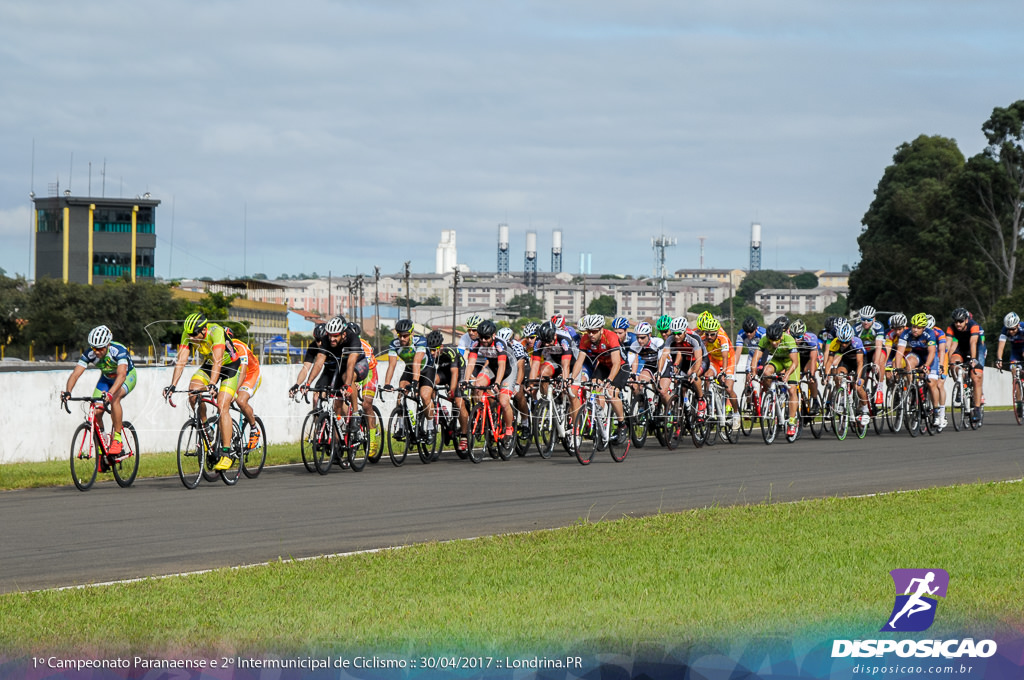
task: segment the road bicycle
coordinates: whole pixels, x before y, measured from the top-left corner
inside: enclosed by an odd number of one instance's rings
[[[463,389],[472,391],[474,404],[470,410],[467,456],[475,464],[482,462],[485,449],[492,458],[499,458],[506,461],[510,459],[514,448],[515,436],[504,436],[505,427],[501,406],[495,393],[497,386],[479,387],[472,382],[466,381],[460,383]]]
[[[387,438],[389,457],[393,465],[397,467],[403,465],[410,452],[416,451],[422,463],[431,463],[440,452],[440,442],[437,411],[435,410],[434,419],[427,418],[425,405],[420,396],[418,387],[410,383],[403,388],[382,386],[379,392],[392,391],[397,392],[396,403],[388,419]]]
[[[912,372],[908,372],[909,380],[908,388],[903,400],[904,414],[904,420],[908,433],[913,437],[924,434],[934,435],[936,431],[932,423],[933,409],[931,394],[922,369],[916,369]]]
[[[760,403],[761,409],[760,422],[762,437],[766,444],[770,445],[776,440],[779,430],[783,429],[787,441],[791,443],[799,438],[801,430],[801,418],[796,418],[796,428],[794,434],[790,435],[788,429],[789,394],[787,385],[779,375],[773,375],[768,378],[770,383],[768,388],[763,389]],[[797,413],[799,413],[799,403],[800,395],[797,391],[798,404]]]
[[[221,456],[221,425],[216,401],[207,387],[193,390],[172,389],[167,396],[169,405],[176,408],[173,398],[175,392],[197,397],[188,401],[189,416],[179,432],[177,447],[177,461],[179,477],[184,486],[189,489],[195,489],[201,480],[214,481],[219,477],[227,486],[236,484],[241,474],[243,457],[239,453],[237,445],[241,439],[241,430],[237,422],[231,421],[232,432],[231,437],[232,450],[228,455],[232,460],[232,466],[225,470],[216,470],[215,467]],[[205,404],[208,413],[213,412],[205,420],[201,419],[198,412],[199,404]],[[260,440],[265,444],[265,436]]]
[[[61,404],[67,414],[71,413],[68,402],[74,401],[87,403],[84,422],[77,427],[72,437],[70,453],[70,464],[72,480],[79,490],[85,491],[92,487],[99,472],[111,472],[119,486],[123,488],[131,486],[137,475],[139,463],[139,450],[137,434],[133,425],[127,420],[122,422],[122,452],[114,455],[108,453],[112,435],[104,431],[98,418],[98,412],[110,412],[110,407],[104,398],[84,397],[62,397]]]
[[[709,433],[706,409],[702,414],[698,408],[698,399],[693,382],[694,378],[688,374],[672,376],[673,388],[672,399],[662,421],[663,444],[670,450],[674,450],[683,434],[689,433],[694,446],[698,448],[703,446]]]
[[[314,408],[304,420],[301,441],[304,462],[310,458],[314,470],[321,475],[327,475],[333,465],[356,472],[362,471],[369,460],[370,428],[365,414],[360,410],[354,411],[350,408],[349,413],[339,418],[334,410],[334,400],[347,398],[348,392],[342,389],[325,387],[318,387],[307,390],[320,396]],[[356,427],[349,427],[354,422]]]
[[[956,431],[971,429],[979,429],[983,420],[972,418],[974,386],[969,370],[965,370],[961,362],[953,362],[950,373],[952,380],[951,407],[953,424]],[[1017,374],[1014,379],[1014,389],[1016,389],[1019,376],[1019,368],[1016,369]],[[1020,425],[1021,417],[1017,415],[1018,409],[1014,408],[1015,415]],[[1014,403],[1019,402],[1014,394]],[[1017,362],[1013,362],[1015,367]]]
[[[824,431],[824,410],[820,394],[821,394],[820,383],[811,383],[817,379],[814,373],[802,373],[799,385],[799,410],[801,427],[807,427],[814,439],[820,439]],[[811,385],[817,385],[819,389],[815,390],[812,397]]]
[[[887,368],[887,387],[884,400],[884,410],[887,425],[891,433],[898,433],[902,430],[904,423],[905,410],[903,405],[909,386],[906,372]]]
[[[757,424],[762,412],[761,403],[761,387],[759,377],[752,371],[748,371],[746,375],[744,387],[739,399],[740,409],[740,429],[744,436],[749,436]]]
[[[1013,361],[1008,363],[1010,368],[1012,384],[1012,405],[1015,419],[1018,426],[1024,424],[1024,377],[1022,377],[1022,372],[1020,362]]]
[[[633,446],[641,449],[645,444],[649,434],[653,428],[654,416],[658,409],[660,398],[655,383],[651,381],[638,381],[634,379],[628,382],[637,390],[630,402],[628,413],[628,421],[630,429],[630,439]]]
[[[739,439],[739,427],[733,427],[732,413],[729,404],[729,395],[723,382],[723,376],[719,374],[713,378],[704,377],[704,393],[707,406],[707,413],[705,419],[707,431],[705,438],[705,444],[712,447],[719,437],[729,443],[737,443]]]
[[[606,393],[607,387],[594,381],[585,381],[580,384],[584,391],[581,407],[577,413],[572,426],[573,438],[578,442],[575,448],[576,459],[583,465],[588,465],[591,461],[594,453],[608,449],[611,457],[615,462],[623,462],[627,456],[631,443],[627,432],[620,432],[619,427],[628,427],[625,423],[616,423]],[[619,439],[624,439],[620,444]]]
[[[435,421],[439,433],[440,441],[433,459],[436,460],[445,447],[452,446],[463,460],[466,456],[464,452],[458,451],[457,445],[461,432],[457,409],[453,398],[448,393],[448,385],[438,387],[435,391],[434,409],[436,414]]]
[[[568,419],[571,408],[567,385],[561,378],[539,378],[525,381],[528,386],[537,388],[537,394],[531,406],[531,416],[534,439],[540,455],[544,458],[550,458],[556,441],[561,441],[568,454],[575,455],[573,444],[574,440],[569,434],[571,427]]]
[[[873,362],[865,366],[863,382],[863,387],[868,397],[867,403],[872,426],[876,435],[881,435],[886,419],[886,415],[884,410],[885,398],[883,387],[884,382],[880,379],[878,368]]]

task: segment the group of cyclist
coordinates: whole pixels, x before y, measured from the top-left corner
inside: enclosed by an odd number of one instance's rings
[[[744,349],[748,350],[744,371],[762,381],[781,380],[788,388],[787,432],[792,436],[796,429],[798,384],[803,375],[852,375],[860,407],[860,418],[867,420],[870,400],[881,398],[864,390],[872,377],[877,386],[890,378],[892,369],[923,372],[935,407],[934,422],[938,429],[945,427],[945,379],[952,369],[968,371],[973,385],[972,420],[982,417],[985,332],[965,307],[955,308],[944,331],[930,314],[892,314],[883,326],[872,306],[864,306],[855,319],[829,317],[818,334],[808,330],[804,321],[781,316],[765,327],[749,316],[733,342],[711,312],[701,312],[692,326],[686,316],[661,316],[653,323],[615,317],[608,328],[604,315],[586,315],[573,328],[560,313],[541,323],[526,323],[517,339],[512,329],[475,314],[467,320],[466,331],[455,346],[446,346],[440,330],[417,335],[409,318],[395,323],[395,338],[387,348],[388,366],[381,388],[390,391],[399,360],[404,365],[396,387],[415,390],[426,408],[427,428],[431,427],[436,389],[445,390],[458,416],[461,433],[456,445],[461,452],[467,448],[468,406],[461,384],[496,393],[503,425],[498,437],[514,437],[513,402],[522,413],[528,413],[526,386],[541,380],[563,379],[573,385],[569,391],[572,415],[580,408],[584,381],[607,397],[616,420],[615,437],[627,437],[621,391],[651,385],[666,408],[674,397],[674,379],[682,378],[694,394],[698,414],[706,410],[702,380],[718,379],[725,389],[733,427],[739,423],[740,409],[734,386],[736,369]],[[203,421],[206,417],[201,392],[214,393],[220,418],[225,420],[234,401],[250,424],[256,425],[250,401],[260,386],[260,365],[251,348],[225,327],[196,312],[185,319],[170,384],[162,390],[169,400],[193,352],[203,360],[189,380],[189,398]],[[372,402],[378,391],[377,358],[356,324],[337,316],[316,326],[290,397],[310,390],[335,393],[334,410],[339,419],[362,412],[368,419],[372,447],[377,430]],[[89,331],[88,346],[68,378],[62,399],[67,399],[84,371],[94,364],[102,373],[92,395],[109,405],[113,428],[109,452],[115,456],[122,449],[122,400],[135,389],[138,376],[128,349],[114,340],[110,329],[103,324]],[[1024,360],[1024,324],[1015,312],[1006,314],[998,341],[996,368],[1004,368],[1004,348],[1010,347],[1008,363]],[[227,470],[232,464],[229,428],[221,428],[221,456],[214,468]],[[252,427],[248,448],[259,445],[259,428]],[[808,380],[812,398],[817,393],[818,380]],[[349,429],[358,431],[357,420],[348,418]]]

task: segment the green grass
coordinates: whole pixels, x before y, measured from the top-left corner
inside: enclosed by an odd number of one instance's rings
[[[1019,565],[1023,562],[1024,484],[991,483],[858,498],[813,500],[799,503],[704,509],[678,514],[594,523],[583,521],[564,529],[403,548],[336,558],[326,558],[116,585],[0,596],[0,652],[35,653],[50,650],[96,653],[308,653],[331,650],[460,651],[476,654],[553,649],[636,652],[651,647],[676,646],[716,639],[777,635],[826,639],[831,634],[874,637],[892,608],[894,590],[888,572],[895,568],[943,567],[951,574],[949,592],[928,635],[941,637],[944,631],[969,630],[974,637],[1024,629],[1024,604],[1019,596]]]

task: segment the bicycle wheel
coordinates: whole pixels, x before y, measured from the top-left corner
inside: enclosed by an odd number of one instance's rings
[[[337,429],[334,415],[330,413],[318,413],[315,423],[314,467],[320,475],[327,475],[333,463],[337,437]]]
[[[703,419],[704,437],[704,442],[706,446],[713,446],[717,441],[720,425],[718,421],[719,416],[718,405],[716,401],[717,392],[713,389],[705,388],[706,415]]]
[[[407,421],[404,415],[404,410],[400,407],[396,407],[391,413],[388,420],[387,439],[389,457],[393,465],[397,467],[404,463],[411,447]]]
[[[208,438],[207,445],[207,453],[202,471],[203,478],[209,482],[217,481],[219,474],[214,468],[219,459],[219,453],[221,449],[221,439],[218,427],[219,416],[215,415],[206,420],[207,427],[213,432],[212,438]]]
[[[774,391],[767,391],[762,395],[760,403],[761,410],[760,419],[760,428],[764,442],[768,445],[772,444],[776,438],[779,426],[779,416],[776,404],[776,396]]]
[[[111,464],[111,470],[118,485],[123,488],[131,486],[137,476],[139,465],[139,450],[137,434],[133,425],[128,421],[124,421],[122,433],[122,453],[118,456],[119,460]]]
[[[242,434],[239,424],[232,419],[232,452],[231,450],[232,463],[231,467],[220,471],[221,479],[226,485],[231,486],[235,485],[241,476],[241,472],[243,456],[242,454],[244,443],[241,438]]]
[[[469,459],[475,464],[482,463],[484,450],[487,446],[487,438],[486,433],[488,429],[486,419],[486,414],[484,404],[478,403],[473,408],[470,413],[469,422],[469,431],[467,453]]]
[[[518,407],[513,406],[515,423],[515,452],[517,456],[523,457],[528,453],[530,445],[533,439],[532,419],[528,413],[521,412]]]
[[[678,447],[679,441],[682,435],[686,416],[686,412],[681,400],[681,396],[676,395],[675,400],[669,408],[663,422],[665,447],[670,450],[674,450]]]
[[[532,409],[533,431],[534,437],[540,456],[546,459],[550,457],[553,450],[556,436],[556,425],[554,421],[555,414],[552,402],[545,398],[541,398],[534,403]]]
[[[241,435],[242,457],[242,472],[248,479],[256,478],[265,466],[267,454],[267,440],[265,427],[261,419],[255,415],[255,426],[249,425],[248,421],[245,421]],[[252,450],[248,446],[249,437],[254,431],[259,435],[259,442]]]
[[[177,447],[177,462],[180,480],[187,489],[195,489],[203,477],[208,451],[208,443],[197,422],[193,419],[189,419],[180,430]]]
[[[364,413],[360,413],[359,418],[359,428],[357,433],[347,433],[348,444],[346,454],[347,461],[351,470],[358,473],[364,469],[369,459],[370,443],[370,430],[368,420]],[[353,437],[357,437],[355,441],[352,441]]]
[[[848,432],[849,424],[849,407],[848,403],[849,395],[845,388],[841,387],[833,391],[832,400],[832,404],[831,423],[833,432],[838,440],[845,440]]]
[[[506,461],[511,459],[514,449],[516,441],[516,431],[513,424],[513,433],[509,436],[505,436],[504,431],[504,420],[501,414],[502,409],[499,404],[495,410],[495,427],[497,431],[492,433],[492,439],[494,439],[494,448],[497,455],[501,460]],[[497,439],[496,435],[500,433],[502,438]]]
[[[954,381],[951,393],[951,417],[954,430],[959,432],[969,427],[966,416],[966,411],[964,408],[964,398],[962,385],[958,382]]]
[[[1012,391],[1014,415],[1018,426],[1024,424],[1024,385],[1021,380],[1014,379]]]
[[[92,433],[92,429],[88,423],[82,423],[76,429],[73,435],[70,451],[70,470],[74,484],[80,491],[86,491],[94,484],[98,471],[99,445]]]
[[[864,421],[863,413],[858,411],[857,405],[859,402],[855,391],[851,391],[848,396],[848,418],[853,428],[855,434],[859,439],[863,439],[866,435],[869,425],[870,415],[868,415],[868,419]]]
[[[822,419],[821,423],[823,432],[834,433],[833,421],[832,417],[833,413],[833,402],[835,391],[834,385],[830,381],[825,384],[823,394],[819,395],[822,408]]]
[[[608,426],[610,409],[606,403],[603,407],[595,404],[591,418],[591,432],[594,443],[594,449],[597,451],[604,451],[608,445],[608,430],[605,428]]]
[[[586,441],[587,432],[592,429],[592,420],[589,416],[589,406],[584,405],[578,412],[574,420],[572,429],[579,437],[579,445],[576,447],[575,454],[578,461],[581,465],[587,465],[591,462],[595,447],[593,440]]]
[[[608,450],[614,462],[623,462],[627,456],[632,443],[629,434],[630,427],[628,423],[628,419],[624,419],[621,423],[613,419],[610,429],[610,438],[608,444]],[[619,436],[619,428],[625,429],[625,435],[622,440],[622,443],[617,443]]]
[[[417,433],[417,446],[419,458],[422,464],[427,464],[433,461],[435,454],[435,449],[439,454],[440,426],[435,412],[435,419],[432,421],[428,421],[424,412],[418,413],[417,422],[421,423],[420,427],[423,428],[430,422],[433,426],[429,433],[424,430]]]
[[[649,404],[646,397],[640,397],[632,402],[630,412],[628,419],[629,427],[629,435],[632,445],[638,448],[642,448],[646,442],[648,434],[649,408]]]
[[[374,404],[373,408],[375,426],[368,429],[368,452],[367,459],[370,464],[377,464],[381,459],[384,447],[384,421],[378,408]]]
[[[312,411],[306,415],[302,425],[300,443],[300,447],[303,465],[308,472],[315,472],[316,470],[314,461],[316,421],[316,412]]]
[[[886,395],[886,400],[887,422],[890,430],[894,433],[899,433],[903,428],[905,413],[903,403],[905,396],[905,391],[901,383],[897,383]]]
[[[820,439],[824,430],[823,423],[823,411],[820,396],[816,395],[813,398],[809,397],[807,402],[803,402],[802,408],[807,412],[807,425],[814,439]]]
[[[752,391],[744,390],[740,398],[740,413],[741,417],[740,424],[740,429],[744,436],[748,436],[752,433],[755,422],[755,415],[756,397]]]
[[[921,416],[919,400],[917,389],[913,384],[907,391],[903,400],[904,420],[908,433],[912,437],[916,437],[920,434]]]

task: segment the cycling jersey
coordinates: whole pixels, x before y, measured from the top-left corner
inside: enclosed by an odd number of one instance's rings
[[[568,355],[570,358],[570,362],[574,361],[578,355],[578,347],[573,342],[570,336],[567,332],[560,330],[556,332],[555,340],[550,344],[545,345],[538,339],[534,344],[532,356],[532,361],[538,362],[542,361],[553,364],[556,367],[560,366],[564,356]]]
[[[915,337],[912,330],[909,327],[900,334],[898,342],[898,347],[908,349],[919,357],[922,361],[926,359],[930,347],[936,347],[937,343],[934,334],[928,331],[924,331]]]
[[[597,341],[588,333],[580,340],[579,349],[596,365],[600,365],[609,368],[613,365],[613,354],[619,352],[620,344],[617,335],[611,330],[603,329]]]
[[[731,367],[735,363],[731,361],[731,348],[728,337],[724,330],[720,328],[715,336],[710,342],[704,338],[705,347],[711,364],[720,372],[727,366]]]
[[[657,369],[658,362],[663,353],[664,341],[660,338],[653,336],[649,336],[647,345],[642,345],[639,340],[634,341],[628,348],[628,352],[637,357],[637,361],[635,370],[638,374],[646,368],[654,373]]]
[[[1016,327],[1016,333],[1012,335],[1008,334],[1010,329],[1004,326],[1001,331],[998,340],[1008,344],[1010,349],[1010,356],[1009,361],[1021,362],[1024,357],[1024,321]]]
[[[858,323],[856,329],[856,336],[860,338],[866,347],[873,347],[877,338],[885,336],[885,330],[883,325],[879,321],[874,321],[867,327],[862,323]]]
[[[91,347],[83,353],[78,362],[79,367],[86,368],[95,364],[104,377],[115,378],[117,373],[118,366],[126,365],[129,372],[135,368],[128,350],[122,343],[110,342],[103,358],[99,358]]]
[[[832,340],[829,345],[829,351],[831,356],[838,356],[840,364],[850,371],[854,371],[858,369],[857,362],[857,356],[867,357],[868,351],[860,337],[855,335],[849,343],[843,343],[837,338]]]
[[[801,365],[806,367],[810,360],[812,352],[819,352],[819,338],[813,333],[808,331],[799,337],[793,336],[800,357]]]
[[[750,359],[752,358],[753,352],[759,345],[761,339],[765,334],[765,327],[758,326],[754,332],[749,334],[742,330],[736,335],[734,358],[734,367],[738,362],[738,360],[744,348],[748,350],[748,359],[746,368],[749,372],[750,366]]]
[[[389,360],[395,358],[399,359],[409,367],[413,365],[417,354],[422,353],[420,361],[420,367],[422,368],[433,364],[433,360],[427,349],[426,341],[424,336],[416,335],[411,338],[411,342],[407,345],[402,345],[400,339],[396,338],[389,344],[388,353]]]
[[[505,342],[495,337],[489,346],[482,344],[479,340],[474,342],[469,351],[467,358],[467,363],[475,374],[477,368],[489,377],[496,378],[500,367],[505,367],[501,382],[502,386],[506,388],[515,388],[517,373],[517,361],[512,358],[512,350]]]
[[[222,365],[236,364],[239,359],[232,343],[226,343],[226,337],[223,327],[217,324],[209,323],[206,327],[206,332],[203,338],[193,337],[183,331],[179,346],[187,345],[206,362],[212,362],[214,351],[219,347],[224,349]]]
[[[951,324],[946,330],[946,334],[949,338],[951,344],[955,343],[955,349],[950,349],[951,353],[958,354],[966,361],[972,358],[978,358],[971,355],[971,337],[974,336],[978,337],[977,351],[980,353],[982,346],[981,333],[981,329],[978,323],[973,319],[969,319],[963,330],[957,330],[955,324]]]
[[[238,391],[245,391],[252,397],[258,389],[261,383],[260,366],[258,359],[249,347],[243,342],[237,339],[232,339],[231,341],[240,358],[240,364],[246,366],[246,375],[243,383],[237,386]]]
[[[800,357],[795,340],[789,333],[783,333],[777,347],[773,347],[771,342],[765,335],[759,342],[758,347],[764,355],[770,358],[766,361],[774,366],[778,374],[784,373],[795,363],[796,367],[790,378],[790,382],[796,382],[799,378]]]

